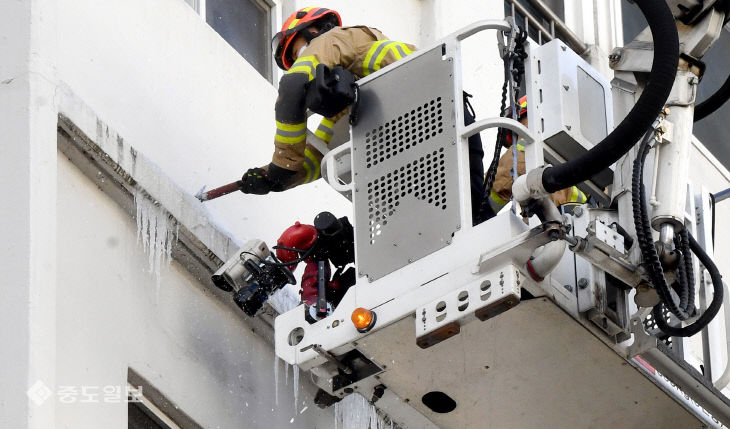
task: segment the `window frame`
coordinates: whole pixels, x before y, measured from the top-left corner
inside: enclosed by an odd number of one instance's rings
[[[252,2],[265,11],[268,11],[268,19],[266,23],[266,27],[267,37],[264,39],[269,41],[274,34],[274,30],[277,26],[278,21],[277,17],[278,13],[278,6],[275,0],[239,0],[244,1]],[[210,26],[207,20],[207,0],[184,0],[192,9],[196,11],[203,21]],[[266,67],[265,74],[262,76],[271,83],[274,83],[276,64],[272,54],[268,54],[268,61],[265,61]],[[264,48],[265,52],[270,51],[270,45],[268,42]],[[241,56],[245,60],[250,63],[245,57]]]

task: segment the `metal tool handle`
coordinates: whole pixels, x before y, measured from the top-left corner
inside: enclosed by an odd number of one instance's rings
[[[240,180],[233,182],[214,189],[212,189],[206,192],[199,192],[196,196],[200,201],[204,201],[211,200],[230,193],[237,191],[241,189],[242,182]]]
[[[328,279],[327,266],[325,261],[317,261],[318,268],[317,277],[318,286],[318,290],[316,311],[318,317],[323,318],[327,316],[326,286]]]

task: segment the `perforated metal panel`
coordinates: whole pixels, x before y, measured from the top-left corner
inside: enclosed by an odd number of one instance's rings
[[[454,104],[453,61],[449,58],[443,60],[440,46],[412,60],[395,66],[380,76],[361,85],[360,122],[353,129],[353,166],[355,186],[354,204],[356,233],[356,256],[359,274],[371,280],[382,277],[447,245],[459,224],[458,171]]]

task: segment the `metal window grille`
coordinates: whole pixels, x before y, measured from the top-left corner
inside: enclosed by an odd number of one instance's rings
[[[505,0],[505,11],[506,15],[515,17],[517,24],[526,30],[532,39],[537,41],[540,45],[546,43],[556,38],[560,39],[567,44],[572,49],[580,55],[583,55],[588,49],[587,45],[571,30],[569,29],[560,16],[563,12],[561,6],[563,1],[558,1],[552,0],[555,4],[552,8],[542,0]],[[561,9],[557,12],[554,10]]]

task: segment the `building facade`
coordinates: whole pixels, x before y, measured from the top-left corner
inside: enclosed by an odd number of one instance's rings
[[[237,194],[201,204],[192,196],[204,185],[213,187],[236,180],[248,168],[268,164],[272,153],[273,109],[279,72],[270,58],[269,39],[290,13],[309,4],[300,0],[12,0],[0,4],[0,140],[0,184],[4,186],[2,264],[5,275],[0,302],[0,377],[5,387],[0,395],[0,427],[27,428],[70,427],[164,427],[329,428],[372,409],[319,409],[313,402],[316,388],[307,375],[281,363],[273,354],[271,309],[256,319],[248,318],[208,280],[211,272],[249,239],[258,238],[271,243],[294,221],[309,223],[323,209],[340,216],[351,215],[350,203],[322,181],[265,197]],[[338,9],[346,25],[363,24],[376,27],[392,38],[424,46],[478,19],[502,19],[513,4],[499,0],[414,0],[366,2],[323,2],[319,5]],[[594,66],[608,74],[607,53],[623,43],[621,4],[618,0],[600,2],[552,1],[550,6],[591,50],[588,56]],[[469,40],[464,47],[464,88],[475,95],[474,106],[479,116],[498,116],[503,68],[491,33]],[[379,419],[408,427],[434,427],[395,397],[389,397],[382,403]],[[494,133],[483,133],[484,142],[494,141]]]

